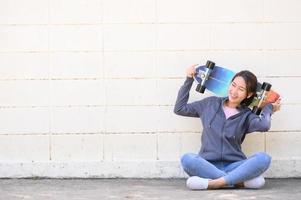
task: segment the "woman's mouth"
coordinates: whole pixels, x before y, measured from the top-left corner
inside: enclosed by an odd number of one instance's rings
[[[238,97],[235,95],[230,94],[230,98],[232,99],[236,99]]]

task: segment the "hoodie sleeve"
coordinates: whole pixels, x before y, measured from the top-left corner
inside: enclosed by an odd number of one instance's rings
[[[265,132],[269,130],[271,126],[271,119],[272,111],[273,107],[272,104],[268,104],[263,108],[261,113],[259,116],[253,113],[251,113],[248,119],[248,128],[247,133],[249,133],[257,131],[261,132]]]
[[[174,109],[174,113],[178,115],[185,116],[194,117],[198,117],[200,116],[199,111],[202,110],[202,101],[198,101],[191,103],[187,104],[189,97],[189,92],[192,86],[194,79],[192,78],[187,77],[184,83],[180,89],[178,93],[178,94]]]

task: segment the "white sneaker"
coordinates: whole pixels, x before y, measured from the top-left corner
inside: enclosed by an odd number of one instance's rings
[[[265,184],[265,180],[263,176],[260,175],[260,176],[254,178],[250,180],[244,182],[244,186],[245,188],[256,189],[262,188]]]
[[[194,190],[203,190],[208,189],[208,183],[210,179],[207,179],[196,176],[192,176],[188,178],[186,182],[186,185],[189,189]]]

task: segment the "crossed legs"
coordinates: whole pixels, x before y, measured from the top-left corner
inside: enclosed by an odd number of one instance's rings
[[[211,163],[201,157],[197,154],[186,154],[181,158],[181,162],[184,170],[190,177],[187,181],[187,187],[191,189],[215,189],[220,188],[231,185],[239,186],[243,186],[246,188],[262,188],[265,182],[261,174],[268,169],[272,158],[265,153],[259,152],[249,157],[248,159],[231,163],[226,165],[222,170],[217,167],[218,163]]]

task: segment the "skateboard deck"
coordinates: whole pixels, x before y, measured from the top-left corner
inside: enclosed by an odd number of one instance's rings
[[[216,66],[211,70],[209,72],[207,79],[205,74],[207,69],[206,66],[200,66],[196,68],[197,72],[195,76],[195,80],[199,83],[205,82],[204,83],[205,88],[219,96],[227,96],[228,92],[228,88],[231,82],[231,81],[235,74],[236,73],[232,71],[222,67]]]
[[[257,93],[249,107],[252,108],[254,113],[259,114],[260,114],[262,108],[266,105],[270,103],[274,103],[275,102],[279,99],[280,95],[278,93],[273,90],[265,90],[264,88],[266,83],[262,83],[264,84],[258,82],[257,84],[257,88],[256,93]],[[267,87],[271,87],[271,84],[270,86]]]
[[[223,67],[215,66],[215,62],[207,61],[206,65],[198,66],[196,68],[196,73],[194,77],[198,84],[196,90],[201,93],[204,93],[205,89],[210,91],[219,96],[226,97],[228,94],[228,89],[231,83],[232,79],[236,73],[233,71]],[[271,89],[271,84],[265,82],[260,84],[258,81],[257,87],[256,94],[252,102],[249,107],[251,108],[253,112],[259,115],[263,107],[269,103],[273,103],[281,96],[276,92]]]

